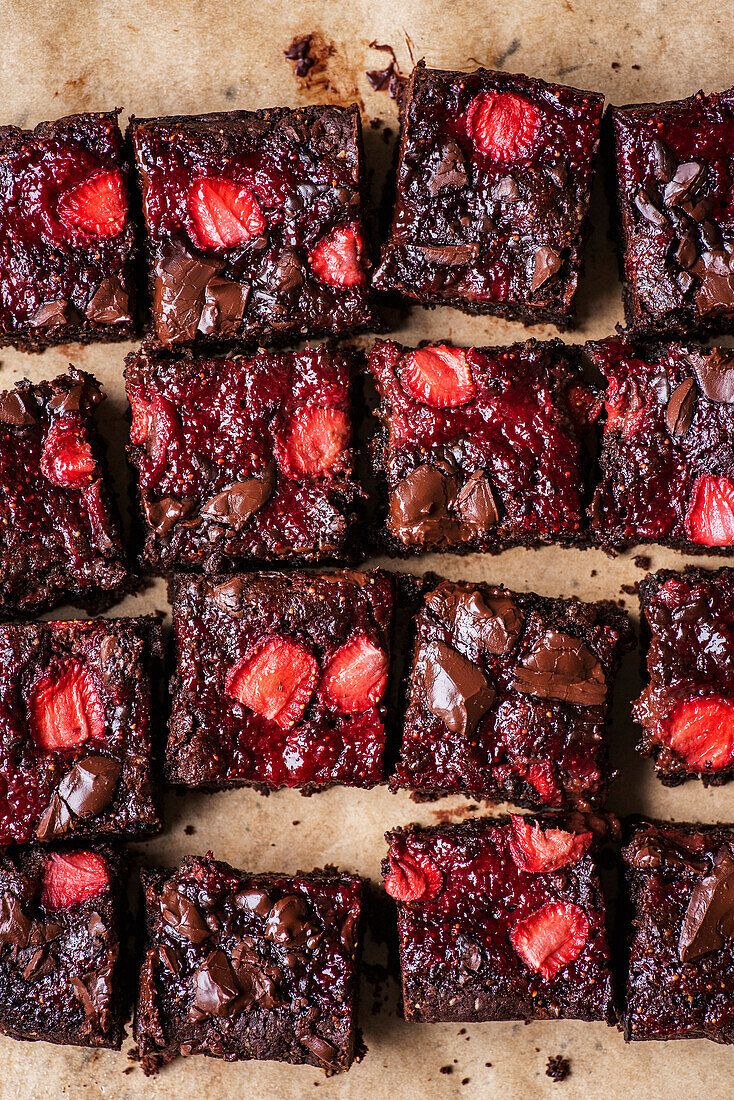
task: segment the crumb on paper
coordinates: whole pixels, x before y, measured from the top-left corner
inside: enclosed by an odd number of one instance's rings
[[[390,44],[379,44],[375,39],[369,43],[369,48],[388,53],[391,58],[385,69],[365,71],[365,77],[374,91],[387,91],[390,98],[397,100],[400,96],[408,78],[401,72],[394,49]]]
[[[445,1066],[440,1067],[439,1073],[446,1075],[449,1075],[453,1073],[453,1065],[445,1065]]]
[[[190,836],[194,835],[196,831],[195,826],[191,824],[187,824],[184,829],[185,835]]]
[[[571,1066],[568,1058],[559,1054],[555,1056],[549,1056],[545,1072],[547,1076],[557,1083],[563,1082],[571,1074]]]
[[[638,568],[645,571],[649,570],[651,565],[651,559],[649,555],[638,554],[633,559],[634,565]]]
[[[620,586],[620,590],[628,595],[633,596],[637,595],[638,588],[636,584],[629,584],[625,583]]]
[[[594,578],[598,575],[598,571],[596,569],[592,569],[590,573],[590,577]]]
[[[336,53],[335,43],[326,40],[319,32],[314,31],[310,33],[294,37],[284,54],[286,60],[294,62],[294,76],[302,80],[305,88],[317,88],[339,94],[326,72],[328,62]]]

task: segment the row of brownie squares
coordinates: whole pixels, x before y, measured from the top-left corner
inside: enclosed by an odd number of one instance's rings
[[[186,858],[178,868],[142,870],[145,934],[141,961],[133,941],[124,893],[126,865],[120,854],[94,844],[86,849],[28,851],[0,857],[0,1030],[16,1038],[119,1049],[132,974],[139,976],[134,1019],[135,1053],[149,1074],[181,1054],[221,1057],[228,1060],[267,1059],[318,1066],[333,1074],[364,1054],[358,1022],[358,985],[366,899],[362,879],[333,869],[291,875],[242,873],[208,855]],[[582,816],[485,818],[427,828],[412,826],[388,833],[389,851],[383,865],[385,890],[396,901],[403,1016],[409,1021],[576,1020],[621,1023],[627,1040],[694,1038],[733,1042],[734,831],[729,827],[630,820],[621,854],[626,888],[613,930],[599,874],[599,840]]]
[[[725,551],[734,544],[734,355],[727,350],[674,344],[648,349],[616,337],[586,345],[586,352],[607,380],[606,391],[585,378],[581,350],[556,341],[480,349],[433,345],[411,349],[382,340],[372,347],[364,379],[354,349],[331,347],[215,358],[161,357],[145,349],[127,356],[126,381],[132,415],[128,453],[137,477],[134,539],[142,572],[204,571],[211,574],[264,563],[356,562],[379,550],[400,555],[432,550],[497,552],[511,545],[598,545],[611,552],[642,542],[657,542],[689,551]],[[103,394],[91,376],[72,370],[68,376],[35,385],[25,381],[0,396],[0,615],[18,615],[50,608],[66,599],[95,612],[131,588],[128,558],[118,527],[93,414]],[[378,388],[377,418],[365,413],[360,383]],[[593,461],[596,426],[604,407],[600,472]]]
[[[72,116],[25,131],[7,125],[0,132],[0,340],[31,351],[70,340],[127,338],[151,318],[154,343],[165,347],[292,339],[305,334],[345,332],[377,323],[370,298],[369,251],[364,222],[365,178],[359,110],[356,105],[289,108],[133,120],[123,140],[115,112]],[[479,69],[472,74],[432,70],[418,63],[403,95],[393,220],[372,285],[429,304],[447,303],[472,312],[572,327],[604,97],[524,76]],[[728,169],[734,151],[732,91],[674,102],[609,109],[613,175],[628,323],[635,331],[673,336],[698,331],[731,331],[734,308]],[[138,237],[144,238],[149,287],[136,286]]]
[[[249,786],[265,792],[289,786],[307,793],[334,785],[370,788],[389,778],[391,787],[433,797],[454,793],[536,809],[601,809],[614,774],[608,758],[607,725],[618,664],[633,640],[626,613],[610,603],[555,599],[480,583],[415,578],[382,571],[255,573],[205,578],[178,576],[170,585],[176,648],[164,773],[168,785],[211,790]],[[157,735],[151,716],[169,708],[157,705],[162,633],[156,617],[0,625],[0,775],[0,844],[95,836],[138,838],[160,830],[155,785]],[[734,570],[653,573],[641,585],[649,680],[633,709],[643,731],[639,751],[653,758],[662,781],[672,785],[697,776],[706,784],[726,782],[734,773]]]

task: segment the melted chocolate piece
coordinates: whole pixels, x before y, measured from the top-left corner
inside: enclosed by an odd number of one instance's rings
[[[661,228],[667,224],[668,219],[656,206],[652,201],[648,193],[642,188],[638,193],[635,199],[635,205],[644,218],[656,227]]]
[[[80,383],[67,388],[60,389],[49,401],[49,407],[58,413],[62,414],[77,413],[81,410],[84,388]]]
[[[533,648],[522,660],[515,673],[514,690],[545,698],[555,698],[574,705],[602,705],[605,701],[607,688],[603,670],[599,661],[589,648],[579,639],[564,633],[545,631],[538,639]]]
[[[251,478],[238,482],[211,498],[201,509],[201,515],[208,519],[233,527],[237,531],[241,530],[252,516],[264,506],[271,496],[274,488],[274,471],[270,466],[264,476]]]
[[[106,966],[97,971],[91,971],[79,977],[71,977],[70,983],[76,996],[82,1003],[86,1015],[91,1024],[106,1027],[106,1021],[109,1014],[109,1008],[112,996],[111,973],[111,966]]]
[[[678,166],[675,158],[668,148],[658,139],[654,139],[651,143],[651,151],[653,155],[653,172],[656,180],[660,183],[669,183]]]
[[[492,197],[498,201],[513,202],[518,201],[520,196],[518,185],[513,177],[508,175],[501,178],[494,187],[492,193]]]
[[[265,891],[256,889],[242,890],[234,897],[238,908],[252,912],[262,917],[266,917],[270,912],[273,906],[271,898]]]
[[[86,315],[89,320],[99,323],[116,324],[132,321],[128,311],[130,298],[117,279],[113,277],[104,278],[86,307]]]
[[[704,252],[693,269],[701,282],[696,294],[696,305],[703,314],[716,310],[734,310],[734,279],[728,269],[728,263],[725,252]]]
[[[299,1037],[301,1044],[305,1046],[320,1060],[328,1064],[332,1064],[335,1061],[337,1050],[331,1043],[315,1034],[306,1034]]]
[[[524,619],[516,603],[500,589],[494,589],[495,595],[487,598],[481,590],[466,590],[463,586],[449,582],[444,582],[426,596],[426,605],[446,623],[454,627],[459,635],[471,639],[487,652],[497,655],[508,653],[517,642]]]
[[[465,265],[478,257],[479,253],[479,246],[473,242],[468,244],[452,245],[448,244],[435,246],[423,245],[414,246],[416,251],[420,252],[428,262],[453,266]]]
[[[477,535],[486,533],[498,522],[499,516],[498,509],[489,480],[481,470],[472,473],[457,495],[453,506],[464,524],[471,528]]]
[[[243,604],[242,596],[245,583],[241,577],[234,577],[214,587],[211,593],[211,599],[220,609],[231,615],[237,615],[241,613]]]
[[[202,313],[205,292],[209,282],[219,271],[219,263],[193,257],[178,241],[165,242],[155,266],[154,301],[157,335],[163,345],[169,346],[179,340],[191,341],[195,338]]]
[[[454,649],[441,643],[431,643],[420,648],[416,664],[421,669],[425,692],[425,704],[431,712],[443,721],[451,731],[465,736],[473,732],[494,701],[495,691],[489,684],[483,671],[476,665]]]
[[[698,255],[698,248],[695,239],[690,236],[686,236],[681,240],[675,253],[675,258],[680,267],[686,269],[694,268]]]
[[[691,355],[691,360],[701,391],[709,400],[721,403],[734,404],[734,353],[728,349],[715,348],[709,355]]]
[[[211,935],[211,931],[206,924],[203,917],[195,905],[186,897],[173,889],[167,889],[161,896],[160,903],[163,920],[183,938],[196,945],[203,943]]]
[[[59,785],[57,793],[74,815],[84,817],[96,815],[106,808],[112,800],[120,777],[121,766],[118,761],[99,755],[92,755],[78,761],[65,776]]]
[[[48,807],[42,816],[36,829],[36,837],[40,840],[45,840],[64,835],[68,830],[72,822],[72,816],[68,807],[58,793],[54,793]]]
[[[427,539],[440,543],[446,543],[457,538],[460,530],[458,522],[448,513],[455,500],[457,489],[456,479],[429,465],[425,464],[417,467],[401,481],[392,494],[390,504],[390,523],[396,535],[408,544],[420,544]]]
[[[562,265],[562,260],[559,254],[549,246],[543,245],[536,251],[534,272],[531,287],[532,294],[542,287],[554,276],[558,273]]]
[[[279,900],[273,907],[267,919],[264,934],[265,938],[296,949],[305,945],[314,930],[306,919],[308,911],[305,900],[299,895],[289,895]]]
[[[249,286],[216,275],[207,282],[201,314],[198,324],[198,330],[204,334],[218,334],[224,336],[234,336],[243,317],[250,291]]]
[[[665,187],[663,200],[665,206],[669,208],[680,204],[691,197],[702,178],[705,171],[704,165],[697,162],[691,161],[678,166],[671,180]]]
[[[71,310],[67,299],[58,299],[42,304],[31,319],[30,324],[37,328],[54,329],[69,323]]]
[[[8,945],[18,949],[28,945],[31,929],[31,920],[24,914],[19,900],[10,893],[0,895],[0,945]]]
[[[170,497],[164,497],[157,501],[151,501],[145,498],[143,500],[143,505],[147,521],[151,528],[159,535],[167,535],[179,521],[188,517],[195,508],[195,501],[183,501]]]
[[[36,418],[28,408],[26,396],[16,390],[12,390],[7,392],[0,397],[0,421],[13,427],[26,427],[36,423]]]
[[[716,855],[711,873],[701,878],[694,888],[684,918],[680,933],[678,945],[681,961],[691,962],[720,949],[726,940],[734,940],[734,860],[728,848],[722,848]]]
[[[428,189],[430,194],[435,197],[444,187],[452,187],[459,188],[465,186],[468,180],[465,159],[459,144],[449,138],[444,144],[441,150],[441,159],[437,166],[428,179]]]
[[[236,1007],[235,1003],[241,994],[234,972],[227,957],[221,949],[214,949],[192,975],[194,994],[194,1000],[189,1012],[189,1020],[196,1021],[209,1016],[224,1017],[232,1014]]]
[[[266,969],[253,951],[245,942],[236,945],[232,953],[232,963],[240,994],[240,1006],[248,1007],[255,1003],[266,1009],[270,1010],[285,1003],[277,990],[275,979],[282,977],[281,972],[276,966],[271,966]]]
[[[680,383],[671,396],[666,411],[666,424],[672,436],[684,436],[690,429],[697,403],[697,391],[696,382],[692,377]]]

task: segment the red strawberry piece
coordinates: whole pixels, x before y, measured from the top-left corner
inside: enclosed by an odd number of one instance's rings
[[[81,425],[70,420],[59,419],[53,423],[49,429],[45,440],[40,464],[43,475],[55,485],[66,488],[79,488],[89,484],[96,470],[96,464],[89,445],[84,437]]]
[[[551,766],[547,763],[533,762],[525,760],[516,760],[513,769],[518,775],[532,786],[542,800],[550,804],[557,804],[560,800],[560,792],[555,780]]]
[[[388,658],[384,651],[373,643],[366,635],[360,635],[342,646],[336,651],[324,670],[318,691],[328,706],[343,714],[354,714],[363,712],[379,701],[386,687],[388,670]]]
[[[64,854],[52,854],[46,864],[43,881],[42,902],[47,909],[61,909],[80,904],[86,900],[100,895],[109,889],[109,881],[107,864],[101,857],[91,852],[83,851]]]
[[[424,854],[411,855],[405,852],[399,855],[390,852],[389,858],[390,870],[385,879],[385,889],[395,900],[405,903],[434,900],[443,889],[443,874],[436,864]]]
[[[361,231],[357,224],[337,227],[329,236],[321,239],[309,255],[309,263],[316,278],[325,284],[343,287],[352,287],[362,285],[367,280],[364,268],[364,243]]]
[[[513,93],[479,93],[471,103],[467,116],[468,132],[476,147],[495,162],[508,162],[527,156],[533,149],[540,129],[541,117],[537,106],[527,99]]]
[[[347,468],[350,423],[346,412],[339,408],[302,408],[289,419],[282,435],[276,442],[276,454],[279,465],[285,475],[294,480],[310,477],[326,476]]]
[[[474,398],[476,389],[464,350],[441,345],[436,345],[415,350],[407,356],[401,379],[402,388],[417,401],[436,408],[454,407],[462,405]]]
[[[593,839],[593,832],[577,834],[554,828],[543,830],[536,824],[531,825],[521,816],[511,815],[512,836],[509,843],[510,853],[519,870],[531,873],[542,873],[556,870],[580,859],[585,855]]]
[[[671,749],[684,760],[689,771],[717,771],[734,763],[734,705],[728,700],[715,696],[688,699],[678,702],[670,714],[660,725],[656,731],[656,738]]]
[[[284,637],[274,635],[265,638],[250,650],[246,657],[229,671],[226,682],[226,693],[264,718],[275,721],[284,731],[290,729],[300,721],[308,704],[316,684],[319,671],[317,661],[306,649]]]
[[[151,408],[149,404],[143,400],[140,394],[130,391],[128,397],[132,413],[132,421],[130,431],[130,440],[133,445],[140,445],[145,443],[152,429],[153,419]]]
[[[515,951],[530,969],[539,973],[543,979],[550,980],[571,962],[578,957],[588,938],[590,927],[588,919],[578,906],[565,902],[553,902],[543,906],[515,924],[510,933],[510,940]]]
[[[728,478],[707,475],[698,479],[694,486],[692,498],[685,520],[686,531],[691,541],[700,545],[713,546],[726,546],[734,544],[734,482]]]
[[[67,193],[59,200],[58,211],[61,222],[68,228],[79,228],[90,234],[103,237],[115,237],[123,231],[127,217],[127,200],[124,181],[121,173],[116,170],[97,175],[83,182]]]
[[[206,178],[196,181],[190,188],[187,203],[194,230],[194,243],[202,249],[220,251],[232,248],[262,234],[267,224],[256,198],[248,187],[227,179],[217,178]]]
[[[46,751],[72,749],[81,745],[90,738],[103,739],[105,735],[105,713],[100,696],[91,674],[79,661],[71,659],[56,666],[41,677],[33,687],[30,702],[30,713],[32,733],[37,746]]]

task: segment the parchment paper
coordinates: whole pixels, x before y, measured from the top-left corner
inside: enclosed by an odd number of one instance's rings
[[[25,126],[73,112],[115,107],[141,116],[321,102],[358,102],[366,115],[395,129],[396,105],[386,94],[371,91],[364,70],[382,68],[389,58],[368,48],[371,40],[394,45],[403,72],[411,71],[409,51],[436,67],[472,69],[479,63],[603,91],[613,103],[659,100],[726,88],[733,83],[734,10],[725,3],[634,0],[605,5],[597,0],[298,0],[285,4],[254,0],[87,1],[0,0],[0,122]],[[225,1064],[205,1057],[181,1059],[150,1080],[122,1054],[0,1040],[0,1098],[111,1097],[122,1100],[188,1097],[392,1098],[475,1097],[621,1097],[733,1096],[734,1050],[702,1041],[626,1045],[615,1029],[582,1023],[451,1025],[409,1025],[396,1016],[394,983],[374,982],[387,958],[384,944],[370,944],[361,1018],[369,1054],[347,1074],[328,1080],[313,1068],[264,1063]],[[459,797],[418,807],[405,794],[337,789],[305,800],[295,791],[264,797],[250,791],[166,797],[166,832],[142,848],[148,861],[174,861],[189,851],[213,853],[241,868],[290,871],[330,862],[377,880],[385,828],[409,822],[465,817],[467,802]],[[436,567],[451,578],[481,579],[553,595],[620,598],[636,612],[636,600],[620,589],[642,578],[631,553],[613,560],[593,551],[517,549],[496,558],[425,557],[407,565],[416,572]],[[655,778],[650,764],[635,759],[628,703],[640,689],[635,654],[626,661],[618,687],[611,755],[623,774],[612,791],[611,806],[618,813],[638,811],[701,821],[734,820],[734,785],[706,791],[697,783],[666,791]],[[110,395],[101,420],[114,454],[121,455],[124,435],[122,362],[129,345],[55,349],[38,356],[0,352],[0,389],[21,377],[52,377],[70,361],[100,377]],[[580,294],[580,329],[567,340],[606,336],[623,317],[615,262],[606,235],[606,205],[598,193],[593,204],[596,224]],[[424,338],[472,344],[502,344],[529,335],[522,327],[489,318],[469,319],[450,309],[424,311],[416,306],[395,334],[407,343]],[[315,32],[332,51],[324,70],[303,82],[282,55],[295,36]],[[392,151],[381,130],[366,127],[367,154],[378,186]],[[110,611],[115,615],[168,607],[161,582]],[[571,1059],[571,1077],[557,1085],[544,1075],[547,1058],[560,1052]],[[653,547],[650,567],[683,567],[685,558]],[[530,333],[544,339],[556,332],[540,326]]]

